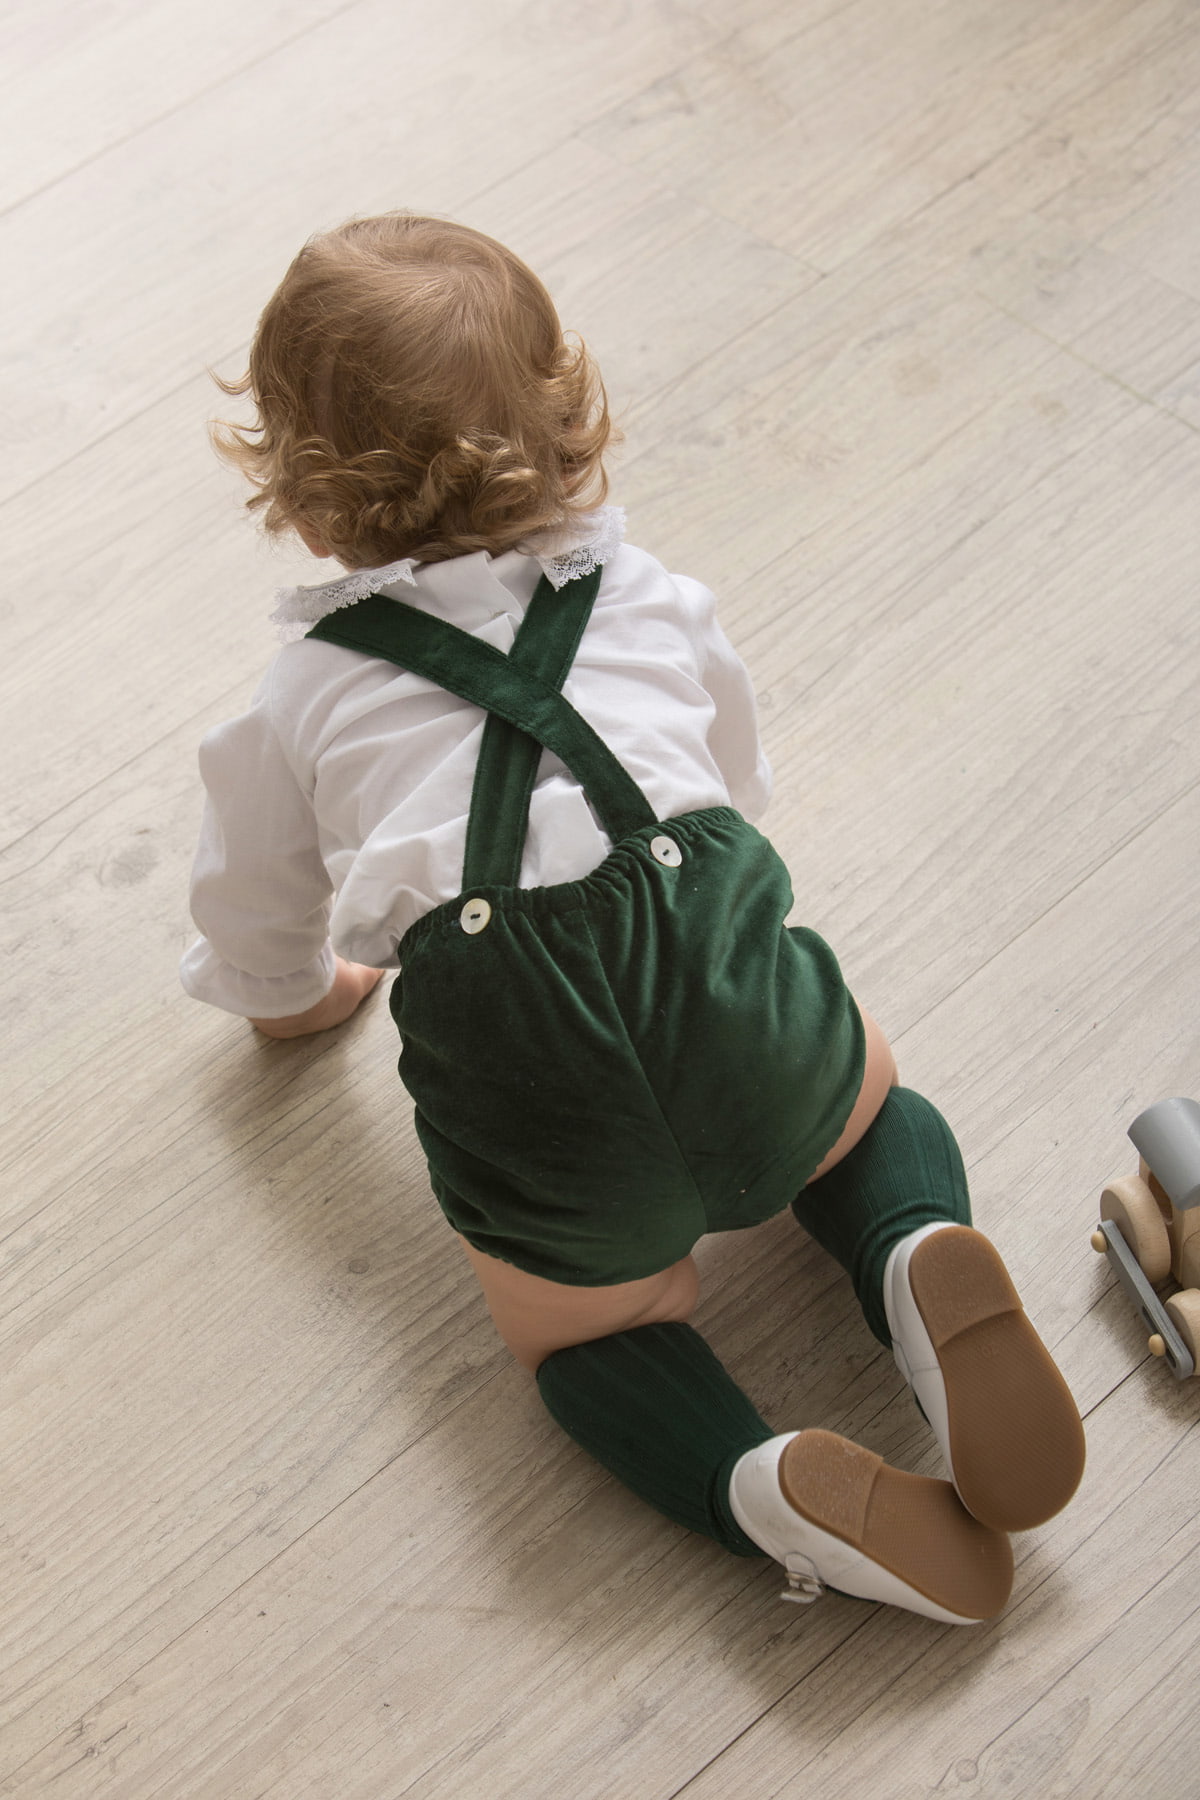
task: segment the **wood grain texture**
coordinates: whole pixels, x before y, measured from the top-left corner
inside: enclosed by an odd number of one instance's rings
[[[380,0],[282,0],[257,8],[55,0],[5,13],[0,248],[22,279],[5,283],[0,852],[0,1458],[0,1800],[697,1800],[1161,1797],[1189,1791],[1200,1750],[1190,1671],[1200,1640],[1195,1468],[1200,1383],[1173,1383],[1088,1240],[1102,1183],[1136,1164],[1126,1125],[1161,1094],[1197,1092],[1200,455],[1200,21],[1186,1],[671,0],[392,8]],[[1090,1467],[1073,1506],[1017,1543],[1014,1600],[997,1622],[968,1631],[831,1597],[809,1610],[779,1606],[774,1568],[732,1558],[647,1511],[560,1435],[503,1349],[426,1184],[382,995],[339,1034],[275,1045],[179,993],[201,732],[245,703],[271,650],[270,589],[318,573],[295,548],[262,545],[204,441],[212,365],[238,370],[258,308],[307,233],[348,213],[401,204],[454,213],[513,243],[600,357],[627,439],[614,482],[636,542],[711,585],[754,678],[777,787],[767,825],[793,870],[798,915],[824,932],[895,1042],[903,1079],[936,1099],[963,1143],[979,1223],[994,1237],[1086,1413]],[[700,1328],[778,1429],[823,1424],[922,1474],[940,1471],[935,1444],[837,1268],[788,1219],[702,1242]]]
[[[4,106],[0,118],[0,214],[23,202],[178,109],[345,9],[346,0],[274,0],[252,8],[227,0],[199,6],[174,1],[128,0],[100,6],[59,1],[54,7],[32,9],[19,26],[14,9],[6,8],[7,30],[0,26],[0,64],[4,72]]]
[[[734,219],[753,217],[764,237],[828,272],[841,266],[895,225],[931,205],[1060,114],[1188,37],[1188,22],[1174,1],[1109,0],[1083,9],[1073,0],[1047,5],[1028,0],[998,8],[981,1],[904,7],[902,16],[884,0],[862,0],[830,12],[780,7],[647,87],[587,128],[589,136]]]

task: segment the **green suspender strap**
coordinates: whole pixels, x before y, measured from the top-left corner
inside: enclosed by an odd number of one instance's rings
[[[600,738],[559,691],[574,658],[599,586],[600,570],[555,590],[543,576],[509,655],[410,604],[375,594],[321,619],[307,635],[393,662],[489,712],[473,790],[463,887],[517,883],[531,795],[543,746],[557,756],[581,785],[613,843],[657,820],[643,793]]]
[[[542,754],[542,744],[495,713],[490,713],[486,722],[473,791],[465,849],[463,888],[487,885],[514,886],[518,884],[532,792]],[[508,656],[508,665],[520,667],[560,691],[571,667],[598,591],[602,569],[566,585],[560,595],[544,575],[539,582]]]

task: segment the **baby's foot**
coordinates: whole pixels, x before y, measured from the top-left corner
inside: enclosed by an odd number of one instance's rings
[[[775,1437],[743,1455],[734,1466],[729,1489],[730,1506],[745,1534],[787,1569],[790,1591],[783,1597],[802,1601],[819,1598],[826,1585],[845,1595],[897,1605],[943,1622],[971,1624],[1000,1612],[1012,1588],[1013,1562],[1008,1537],[978,1522],[963,1509],[949,1483],[904,1473],[885,1464],[879,1456],[831,1432],[809,1430]]]
[[[981,1522],[1003,1531],[1024,1530],[1043,1523],[1066,1505],[1080,1482],[1086,1457],[1083,1427],[1070,1391],[1028,1318],[998,1252],[986,1238],[968,1226],[933,1224],[909,1235],[891,1253],[884,1273],[884,1300],[895,1358],[937,1437],[963,1505]]]

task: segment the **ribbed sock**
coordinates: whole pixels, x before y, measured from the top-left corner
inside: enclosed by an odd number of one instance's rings
[[[560,1427],[636,1494],[670,1519],[713,1539],[737,1555],[761,1556],[764,1552],[743,1533],[728,1505],[729,1476],[740,1455],[775,1435],[699,1334],[682,1322],[646,1326],[555,1352],[538,1369],[537,1380],[544,1403]]]
[[[903,1237],[925,1225],[940,1221],[970,1225],[971,1215],[966,1174],[954,1135],[936,1108],[914,1091],[898,1087],[891,1089],[877,1117],[859,1143],[823,1177],[809,1184],[791,1206],[798,1221],[849,1273],[869,1328],[885,1346],[892,1344],[883,1302],[883,1274],[890,1251]]]

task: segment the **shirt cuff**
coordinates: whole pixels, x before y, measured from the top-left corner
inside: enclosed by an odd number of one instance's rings
[[[201,937],[187,951],[180,964],[180,982],[190,997],[245,1018],[277,1019],[293,1016],[317,1004],[332,988],[336,970],[336,960],[332,945],[328,940],[317,958],[302,969],[283,976],[257,976],[240,969],[219,957],[207,940]]]

